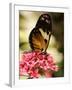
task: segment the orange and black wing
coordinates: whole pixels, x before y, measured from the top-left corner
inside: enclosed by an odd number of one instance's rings
[[[40,50],[46,52],[46,50],[48,47],[51,34],[52,30],[52,23],[51,18],[49,14],[42,14],[39,18],[35,27],[31,32],[29,38],[29,42],[32,50]]]
[[[35,28],[31,31],[29,38],[29,42],[32,49],[33,50],[38,50],[43,51],[46,47],[46,43],[40,31]]]

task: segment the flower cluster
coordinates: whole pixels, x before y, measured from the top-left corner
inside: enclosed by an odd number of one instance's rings
[[[53,57],[49,54],[38,51],[33,51],[31,52],[24,52],[21,57],[20,63],[19,64],[20,76],[28,76],[28,78],[37,78],[41,76],[42,75],[43,75],[47,76],[47,72],[52,71],[58,71],[58,67],[54,62]],[[48,76],[49,77],[50,77],[49,73]]]

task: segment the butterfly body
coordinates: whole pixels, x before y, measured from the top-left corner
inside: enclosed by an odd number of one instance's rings
[[[29,42],[32,49],[32,50],[36,50],[44,52],[46,52],[47,47],[48,47],[51,34],[52,30],[52,25],[50,16],[48,14],[44,14],[42,15],[41,15],[38,21],[37,22],[37,23],[35,27],[31,32],[29,38]]]

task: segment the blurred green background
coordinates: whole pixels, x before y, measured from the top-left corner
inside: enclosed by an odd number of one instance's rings
[[[42,12],[30,11],[26,11],[20,10],[19,13],[19,44],[20,54],[25,51],[27,51],[31,50],[29,43],[29,35],[31,31],[35,26],[40,15],[44,13],[47,13],[51,16],[52,20],[52,35],[50,41],[48,49],[47,47],[47,52],[51,54],[53,57],[55,61],[58,65],[60,68],[61,69],[57,72],[54,72],[54,77],[63,77],[64,75],[64,13],[50,12]]]

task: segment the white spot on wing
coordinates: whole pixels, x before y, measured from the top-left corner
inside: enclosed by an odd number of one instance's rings
[[[44,39],[49,40],[49,36],[50,32],[49,32],[48,36],[46,32],[45,32],[40,28],[39,30],[41,33]]]

